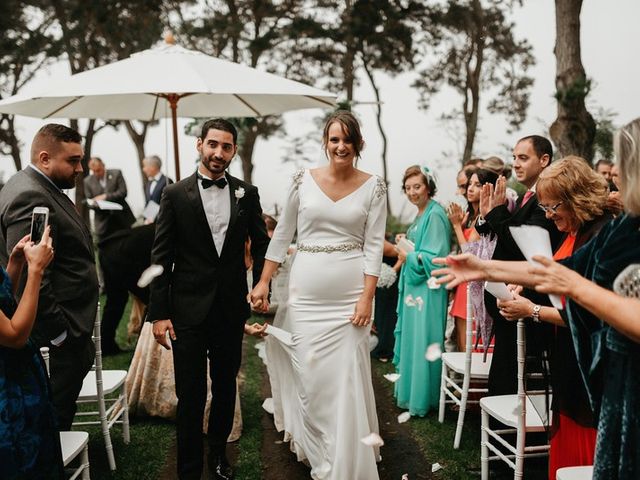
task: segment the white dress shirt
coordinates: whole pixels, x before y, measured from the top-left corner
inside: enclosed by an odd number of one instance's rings
[[[228,182],[223,189],[214,185],[205,190],[202,186],[202,182],[198,179],[198,186],[205,213],[212,235],[218,255],[221,255],[223,246],[227,231],[230,218],[230,196]],[[203,177],[210,178],[199,172],[197,173]]]
[[[148,177],[148,181],[150,182],[149,189],[149,195],[151,196],[153,193],[158,183],[162,176],[162,172],[159,172],[159,173],[152,177]]]

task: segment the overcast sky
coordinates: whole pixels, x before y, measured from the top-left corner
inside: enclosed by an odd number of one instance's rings
[[[461,145],[450,138],[437,120],[442,113],[461,108],[461,98],[445,87],[431,103],[431,109],[425,112],[418,109],[417,94],[410,86],[415,75],[410,72],[393,78],[378,76],[383,102],[383,121],[388,138],[389,177],[393,212],[408,218],[415,214],[414,209],[401,195],[400,182],[405,168],[416,163],[426,164],[437,172],[439,190],[438,199],[444,203],[452,198]],[[617,113],[616,124],[620,125],[640,116],[640,102],[637,90],[640,68],[638,59],[640,4],[637,0],[586,0],[582,10],[582,59],[587,75],[594,81],[589,101],[592,108],[601,107]],[[527,120],[517,133],[507,134],[504,117],[482,113],[474,153],[479,156],[497,155],[508,160],[510,153],[505,147],[524,135],[545,133],[557,114],[554,94],[555,59],[553,52],[555,37],[554,0],[524,0],[524,6],[513,11],[516,38],[527,38],[532,45],[536,63],[529,73],[535,78]],[[288,152],[287,140],[275,139],[256,143],[253,182],[259,187],[264,210],[272,213],[275,202],[282,205],[291,174],[298,166],[323,164],[325,160],[317,145],[309,146],[315,161],[308,165],[295,160],[284,162]],[[128,202],[137,214],[143,207],[141,181],[134,146],[123,128],[118,132],[106,128],[94,138],[92,153],[102,157],[108,168],[122,168],[129,188]],[[363,133],[367,145],[358,168],[377,174],[382,172],[380,157],[381,143],[375,120],[374,106],[365,104],[375,99],[365,77],[361,75],[363,86],[356,90],[355,100],[366,103],[353,109],[363,122]],[[165,162],[164,172],[175,179],[169,123],[161,121],[159,126],[151,129],[146,142],[146,153],[159,155]],[[296,135],[310,131],[314,127],[311,121],[319,111],[308,110],[285,114],[286,133]],[[22,153],[23,164],[29,161],[28,147],[35,132],[45,121],[18,117],[16,122],[24,147]],[[195,138],[180,135],[181,171],[184,177],[193,170],[196,157]],[[68,68],[65,64],[52,68],[34,82],[45,82],[48,75],[67,75]],[[5,156],[0,167],[7,179],[14,171],[11,159]],[[231,173],[241,177],[240,162],[237,158],[231,166]]]

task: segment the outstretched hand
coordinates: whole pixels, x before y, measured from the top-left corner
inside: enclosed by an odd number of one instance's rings
[[[571,297],[574,290],[579,283],[586,280],[577,273],[570,269],[544,256],[534,256],[533,259],[539,265],[531,266],[528,271],[532,277],[532,281],[535,285],[535,290],[542,293],[562,295]]]
[[[462,283],[475,280],[482,280],[486,278],[486,271],[485,262],[469,252],[456,255],[450,255],[445,258],[434,258],[433,263],[437,265],[446,265],[446,267],[438,269],[432,271],[432,275],[437,277],[437,284],[446,284],[446,289],[451,289]]]

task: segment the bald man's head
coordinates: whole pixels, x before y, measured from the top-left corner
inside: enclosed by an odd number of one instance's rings
[[[74,188],[76,177],[83,172],[81,163],[84,153],[81,143],[83,139],[78,132],[66,126],[58,124],[47,124],[36,133],[31,148],[31,162],[60,188]]]

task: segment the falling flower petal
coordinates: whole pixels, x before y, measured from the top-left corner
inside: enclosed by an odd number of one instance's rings
[[[163,273],[164,269],[161,265],[154,264],[150,266],[145,270],[143,272],[138,280],[137,285],[138,287],[143,288],[147,287],[153,280],[155,278],[159,276]]]
[[[274,407],[273,398],[267,398],[262,402],[262,407],[267,413],[272,414],[274,413]]]
[[[400,374],[394,373],[384,374],[384,378],[393,383],[394,383],[400,378]]]
[[[368,435],[362,438],[361,442],[368,446],[374,446],[372,447],[379,446],[384,446],[384,441],[377,433],[373,432]]]
[[[415,300],[413,298],[411,294],[410,294],[406,296],[404,301],[407,306],[416,306]]]
[[[429,278],[427,282],[427,285],[429,289],[436,289],[440,288],[440,286],[437,282],[437,281],[436,277],[433,277],[433,276]]]
[[[436,472],[442,469],[443,467],[439,463],[435,463],[433,464],[431,469],[432,473]]]
[[[430,345],[429,345],[426,351],[425,356],[426,360],[430,361],[431,362],[435,361],[441,358],[442,354],[442,352],[441,347],[439,343],[434,343]]]
[[[409,411],[406,411],[397,416],[398,423],[403,423],[407,422],[410,419],[411,415]]]
[[[422,297],[416,297],[415,300],[416,304],[418,305],[419,311],[422,311],[422,308],[424,304]]]

